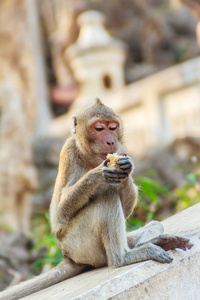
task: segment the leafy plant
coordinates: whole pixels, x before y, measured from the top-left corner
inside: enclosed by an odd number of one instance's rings
[[[139,187],[139,203],[134,213],[134,217],[136,216],[136,218],[132,218],[128,219],[127,222],[127,229],[129,230],[133,230],[138,228],[142,226],[147,222],[158,217],[156,213],[157,208],[161,205],[161,196],[166,196],[170,197],[170,194],[167,188],[163,186],[155,180],[149,177],[145,176],[139,176],[135,178],[135,182]],[[150,173],[153,174],[153,172]]]
[[[45,213],[41,216],[36,218],[34,222],[35,223],[33,236],[34,240],[34,245],[31,251],[34,255],[34,252],[39,251],[41,252],[41,257],[34,262],[32,266],[33,272],[36,272],[40,270],[47,264],[51,265],[53,267],[57,265],[62,259],[63,256],[58,246],[57,240],[54,235],[51,234],[50,230],[49,213],[47,212],[43,212]],[[41,249],[45,249],[42,252]]]
[[[174,63],[180,63],[182,60],[186,52],[186,48],[185,47],[177,46],[173,49],[173,59]]]
[[[200,184],[199,180],[200,178],[200,174],[198,173],[191,173],[186,176],[187,181],[186,184],[179,188],[175,189],[175,190],[173,193],[174,195],[177,199],[177,210],[180,211],[189,207],[199,202],[200,202]]]

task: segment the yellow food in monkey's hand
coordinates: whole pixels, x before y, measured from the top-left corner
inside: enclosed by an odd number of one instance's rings
[[[107,155],[107,159],[111,160],[107,163],[107,167],[110,167],[118,169],[121,167],[117,164],[115,163],[123,156],[120,156],[115,153],[111,154],[109,154]]]

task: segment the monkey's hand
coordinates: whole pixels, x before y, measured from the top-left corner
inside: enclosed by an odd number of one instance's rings
[[[128,177],[129,173],[125,167],[125,170],[120,167],[120,169],[113,168],[109,167],[107,167],[107,162],[108,164],[109,159],[107,159],[98,167],[102,170],[104,181],[105,179],[105,183],[110,184],[116,184],[121,183],[124,179]],[[125,165],[124,162],[123,165]]]
[[[179,248],[185,251],[188,249],[191,249],[193,246],[194,245],[189,239],[177,236],[163,235],[161,235],[156,238],[150,241],[152,243],[160,247],[165,250],[169,250],[177,248]]]
[[[120,166],[120,169],[124,171],[127,175],[129,175],[133,172],[134,168],[134,164],[132,160],[129,156],[125,156],[121,157],[116,163]]]

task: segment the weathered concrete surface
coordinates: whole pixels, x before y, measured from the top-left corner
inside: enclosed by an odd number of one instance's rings
[[[104,299],[158,299],[167,300],[171,299],[176,300],[180,299],[189,300],[196,300],[200,299],[200,270],[199,266],[200,254],[200,203],[162,222],[166,233],[179,234],[190,237],[194,243],[194,247],[186,252],[179,250],[169,251],[174,259],[172,263],[168,264],[162,264],[152,261],[148,261],[131,265],[121,268],[108,268],[98,269],[82,274],[24,298],[29,300],[34,299],[40,300],[71,299],[96,299],[100,300]]]

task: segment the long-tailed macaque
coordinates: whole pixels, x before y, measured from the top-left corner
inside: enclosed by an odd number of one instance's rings
[[[51,226],[53,234],[57,237],[60,248],[64,256],[63,262],[52,270],[2,293],[5,299],[15,299],[37,291],[80,273],[85,270],[88,266],[97,267],[109,266],[114,267],[119,267],[130,264],[151,259],[163,263],[170,263],[172,259],[166,250],[177,248],[190,249],[193,245],[189,240],[181,237],[163,235],[163,226],[158,221],[153,221],[142,228],[133,232],[126,234],[125,220],[130,216],[137,202],[138,192],[131,176],[134,168],[131,158],[125,155],[126,150],[123,139],[123,127],[120,118],[114,111],[103,104],[98,98],[94,105],[78,113],[74,118],[74,133],[66,142],[61,150],[59,168],[50,209]],[[107,153],[115,153],[124,156],[117,161],[119,169],[107,167]]]

